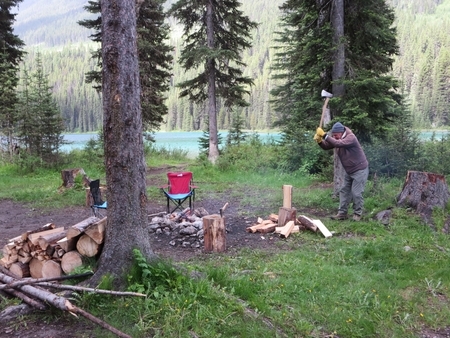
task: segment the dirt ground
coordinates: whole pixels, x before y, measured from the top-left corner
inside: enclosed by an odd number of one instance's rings
[[[231,196],[230,191],[211,195],[202,192],[202,198],[195,201],[194,208],[204,207],[210,214],[218,213],[227,201],[228,203],[225,213],[227,233],[226,237],[227,255],[231,255],[242,248],[249,248],[269,250],[289,250],[290,246],[288,242],[276,235],[270,234],[264,235],[247,233],[246,228],[256,221],[258,217],[266,218],[273,210],[268,211],[266,215],[252,215],[252,206],[242,206],[239,200],[230,200]],[[11,239],[29,230],[33,230],[51,222],[57,226],[67,228],[91,216],[92,212],[90,208],[85,206],[72,207],[61,210],[38,210],[28,205],[14,202],[10,200],[0,200],[0,249]],[[92,331],[95,325],[83,320],[78,320],[64,314],[56,316],[49,316],[58,319],[51,319],[43,324],[41,319],[16,320],[0,324],[0,338],[7,337],[38,337],[42,338],[61,337],[94,337]],[[175,261],[184,261],[196,256],[207,255],[201,248],[186,248],[170,246],[171,236],[150,234],[151,247],[158,256]],[[171,170],[183,170],[179,167],[175,168],[149,168],[147,185],[156,187],[165,184],[164,173]],[[166,211],[166,201],[162,198],[157,201],[149,200],[148,205],[148,215]],[[253,216],[240,216],[244,214]]]
[[[245,248],[261,249],[267,251],[291,250],[293,247],[291,239],[281,239],[278,235],[270,234],[264,235],[247,233],[246,228],[256,221],[257,217],[265,218],[272,212],[276,212],[278,207],[273,210],[268,210],[266,215],[257,215],[252,212],[261,208],[255,206],[241,205],[240,201],[231,199],[233,195],[229,191],[212,195],[202,193],[202,200],[195,200],[195,208],[204,207],[210,214],[218,213],[221,207],[227,202],[229,203],[225,212],[227,231],[227,250],[226,255],[232,255],[240,249]],[[9,200],[0,200],[0,249],[6,244],[8,239],[19,235],[28,230],[32,230],[51,222],[58,226],[69,227],[93,215],[90,208],[85,206],[72,207],[61,210],[37,210],[25,204],[16,203]],[[53,309],[47,316],[36,316],[18,317],[14,320],[0,323],[0,338],[18,337],[25,338],[37,337],[42,338],[96,337],[94,330],[99,327],[84,319],[77,319],[70,315]],[[158,235],[150,234],[150,240],[153,251],[161,257],[170,259],[174,261],[184,261],[196,256],[208,255],[202,249],[174,247],[169,245],[170,237],[165,235]],[[147,185],[156,187],[165,183],[163,174],[173,168],[149,168]],[[418,337],[425,338],[450,338],[450,328],[439,331],[424,329]],[[148,214],[158,213],[166,210],[165,200],[161,199],[157,201],[148,201]],[[298,212],[308,214],[308,210],[298,210]],[[4,300],[1,296],[0,302]],[[243,214],[252,216],[242,216]],[[184,168],[175,168],[179,170]]]

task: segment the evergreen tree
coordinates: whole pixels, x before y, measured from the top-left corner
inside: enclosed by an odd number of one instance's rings
[[[12,13],[11,10],[18,6],[19,3],[24,0],[0,0],[0,48],[1,52],[7,56],[7,60],[10,64],[17,67],[22,59],[25,52],[21,49],[24,47],[24,43],[17,35],[13,34],[13,26],[15,19],[16,14]]]
[[[382,0],[369,1],[359,0],[344,3],[344,35],[338,42],[334,41],[335,35],[331,14],[331,7],[334,2],[310,0],[288,0],[281,6],[283,30],[278,40],[280,47],[277,56],[274,79],[283,82],[271,92],[275,96],[274,107],[282,114],[278,123],[289,138],[294,138],[299,129],[314,131],[320,119],[321,104],[319,95],[322,89],[330,90],[337,85],[343,86],[342,95],[334,98],[330,101],[332,119],[339,120],[350,127],[363,139],[372,136],[382,136],[388,127],[399,120],[403,111],[396,108],[401,104],[401,95],[396,92],[398,81],[389,75],[393,62],[393,58],[398,52],[396,41],[396,31],[392,26],[394,18],[393,10]],[[344,77],[333,78],[338,55],[345,56],[345,68]],[[343,53],[335,53],[343,40],[345,44]]]
[[[168,82],[171,76],[172,48],[166,42],[169,35],[169,30],[168,26],[164,21],[166,17],[164,13],[163,4],[166,0],[143,0],[139,8],[137,18],[137,41],[138,45],[141,93],[141,102],[143,118],[143,128],[150,131],[158,129],[163,121],[163,116],[167,114],[167,107],[164,103],[164,95],[168,88]],[[101,48],[92,53],[92,57],[97,61],[97,66],[100,70],[89,71],[86,75],[86,83],[94,83],[93,87],[100,92],[102,77],[101,73],[102,65]],[[100,14],[96,19],[79,21],[79,24],[90,29],[94,29],[95,33],[90,36],[93,41],[101,43],[102,39],[101,26],[102,22]],[[88,1],[88,5],[84,8],[91,13],[101,13],[101,5],[99,0],[96,1]]]
[[[5,140],[5,144],[8,152],[12,156],[16,143],[14,140],[14,127],[17,120],[16,108],[17,98],[15,90],[18,82],[17,74],[18,66],[23,57],[25,52],[22,50],[24,43],[17,35],[13,34],[13,25],[16,14],[11,13],[11,10],[15,8],[22,0],[2,0],[0,3],[0,108],[0,136],[4,136]]]
[[[58,106],[52,96],[52,87],[49,86],[47,76],[43,70],[40,54],[38,54],[36,62],[37,66],[35,72],[29,75],[27,71],[24,71],[20,104],[19,110],[22,114],[21,118],[22,122],[19,127],[19,135],[31,155],[36,156],[47,162],[53,160],[53,156],[58,153],[60,147],[63,143],[63,136],[64,126]]]
[[[17,121],[17,109],[16,105],[18,101],[16,93],[16,89],[18,82],[17,72],[16,67],[13,67],[7,59],[7,55],[3,53],[0,53],[0,107],[1,105],[0,114],[0,136],[3,136],[1,140],[1,146],[5,148],[12,158],[17,143],[15,140],[15,128]]]
[[[244,100],[244,95],[249,92],[246,87],[253,84],[252,79],[243,75],[241,56],[243,49],[250,47],[250,30],[258,26],[239,10],[240,4],[238,0],[220,1],[203,0],[199,1],[191,0],[180,0],[172,6],[169,12],[184,25],[184,31],[185,45],[181,53],[179,61],[182,67],[187,71],[193,69],[199,70],[197,74],[193,79],[181,82],[178,86],[182,88],[181,97],[188,97],[190,101],[199,102],[208,100],[209,139],[209,160],[214,163],[219,155],[217,121],[217,97],[223,98],[224,107],[245,106],[249,104]]]
[[[232,121],[227,138],[227,146],[234,145],[238,145],[242,142],[246,141],[248,135],[243,130],[245,126],[245,122],[241,115],[237,112],[234,112],[232,119]]]

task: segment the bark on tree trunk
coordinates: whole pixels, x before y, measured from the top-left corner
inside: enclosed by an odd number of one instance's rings
[[[341,189],[344,183],[345,175],[345,171],[335,149],[334,152],[334,184],[333,197],[338,198],[339,196],[339,192]]]
[[[219,156],[218,141],[217,121],[216,104],[216,90],[215,67],[215,63],[214,59],[209,59],[206,66],[208,71],[208,106],[209,128],[209,149],[208,158],[211,163],[215,163]],[[209,49],[214,49],[214,45],[213,12],[213,6],[211,1],[208,1],[207,6],[207,44]]]
[[[103,68],[102,72],[103,126],[105,154],[106,178],[108,198],[107,223],[104,246],[99,261],[99,268],[88,284],[97,285],[104,274],[108,273],[116,276],[115,283],[118,288],[125,285],[125,273],[131,265],[133,260],[132,249],[137,248],[148,259],[156,258],[149,244],[148,232],[144,230],[147,218],[147,202],[142,127],[142,118],[140,100],[140,86],[136,32],[136,19],[135,0],[124,0],[120,1],[102,0],[101,12],[102,22],[102,50]]]
[[[434,228],[434,225],[432,219],[432,211],[434,207],[445,208],[450,196],[450,194],[444,175],[426,172],[408,171],[402,191],[397,198],[397,206],[407,206],[412,208],[418,212],[427,224]]]

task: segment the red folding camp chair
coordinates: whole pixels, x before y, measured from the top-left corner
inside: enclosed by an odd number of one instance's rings
[[[167,172],[168,181],[167,185],[160,188],[167,198],[167,212],[172,214],[175,210],[179,209],[183,212],[183,208],[182,204],[187,200],[189,201],[189,207],[191,211],[193,207],[193,203],[195,199],[195,190],[196,186],[193,185],[193,177],[192,172]],[[170,210],[170,201],[172,201],[175,207],[171,212]]]

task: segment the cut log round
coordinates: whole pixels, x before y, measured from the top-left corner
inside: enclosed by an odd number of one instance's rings
[[[215,214],[203,217],[204,243],[205,252],[222,252],[226,250],[226,238],[225,223],[225,219],[219,215]]]
[[[306,228],[314,232],[317,232],[318,228],[316,224],[314,224],[313,220],[308,217],[303,215],[299,215],[298,218],[299,222]]]
[[[25,264],[20,262],[16,262],[11,265],[9,270],[15,275],[19,278],[31,277],[30,276],[30,271],[29,264]]]
[[[281,207],[280,209],[279,207],[278,222],[278,226],[281,227],[285,225],[290,221],[295,221],[296,219],[296,209],[294,208],[289,208]]]
[[[67,274],[71,272],[76,268],[80,266],[82,266],[83,262],[82,261],[82,256],[75,250],[68,252],[62,257],[61,262],[61,267],[63,271]]]
[[[43,278],[50,278],[61,277],[62,273],[61,265],[53,260],[49,260],[44,262],[42,269],[42,274]]]
[[[82,256],[89,257],[93,257],[97,255],[99,253],[100,245],[98,244],[91,238],[86,234],[83,234],[79,239],[76,246],[77,250]]]
[[[29,268],[31,277],[36,278],[42,278],[42,269],[44,262],[36,258],[33,258],[29,263]]]

